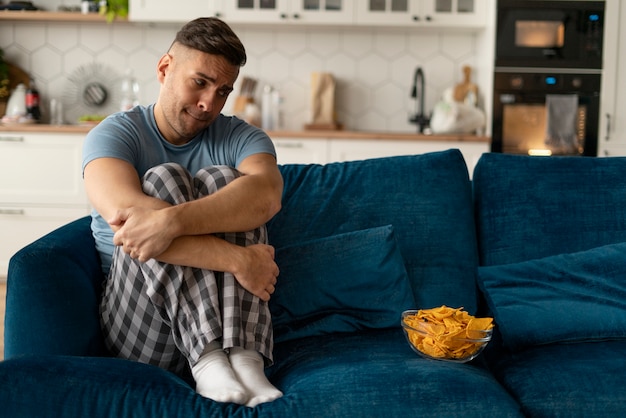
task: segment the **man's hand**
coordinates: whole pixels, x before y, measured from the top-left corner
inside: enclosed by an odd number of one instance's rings
[[[167,218],[163,210],[159,210],[137,207],[118,210],[114,217],[108,222],[116,232],[113,241],[114,245],[122,246],[124,252],[141,262],[145,262],[163,253],[170,245],[175,237],[171,231],[171,223]]]
[[[274,260],[275,251],[273,246],[262,244],[256,244],[246,247],[240,247],[239,255],[233,273],[242,287],[264,301],[268,301],[275,290],[279,269]]]

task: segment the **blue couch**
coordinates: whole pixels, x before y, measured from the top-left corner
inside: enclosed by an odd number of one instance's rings
[[[626,230],[626,158],[537,158],[485,153],[470,179],[460,151],[451,151],[332,164],[281,166],[285,182],[282,211],[269,223],[270,239],[282,272],[271,304],[276,340],[274,365],[266,373],[285,396],[255,408],[214,402],[196,395],[192,383],[158,368],[107,356],[99,331],[98,302],[103,280],[86,217],[69,224],[25,247],[12,258],[9,269],[5,334],[5,361],[0,364],[0,416],[15,417],[405,417],[623,416],[626,411]],[[400,327],[400,313],[407,308],[428,308],[443,305],[463,307],[475,315],[494,315],[496,324],[495,336],[481,357],[464,364],[427,360],[416,355],[407,345]]]

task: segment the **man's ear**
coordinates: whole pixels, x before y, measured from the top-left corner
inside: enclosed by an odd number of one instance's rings
[[[166,73],[168,69],[171,62],[172,56],[167,53],[166,52],[159,60],[157,64],[157,78],[160,83],[162,83],[164,79]]]

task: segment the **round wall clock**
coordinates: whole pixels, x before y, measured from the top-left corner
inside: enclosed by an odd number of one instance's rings
[[[66,120],[70,123],[78,123],[79,119],[86,116],[99,117],[105,117],[119,110],[120,105],[119,80],[119,75],[112,69],[104,64],[95,62],[78,67],[68,78],[68,83],[63,96],[63,101],[65,108],[65,114]]]

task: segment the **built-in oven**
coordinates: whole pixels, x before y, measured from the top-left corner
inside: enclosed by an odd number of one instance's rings
[[[605,1],[522,0],[498,0],[496,44],[496,67],[530,67],[573,68],[602,68],[602,53]]]
[[[493,101],[492,136],[492,151],[519,154],[542,155],[574,155],[597,156],[598,140],[600,91],[602,68],[602,50],[604,26],[604,1],[524,0],[498,0]]]
[[[561,71],[543,72],[497,71],[494,76],[494,108],[492,131],[492,151],[505,153],[548,156],[553,155],[573,155],[596,156],[598,145],[599,109],[601,75],[590,73],[573,73]]]

